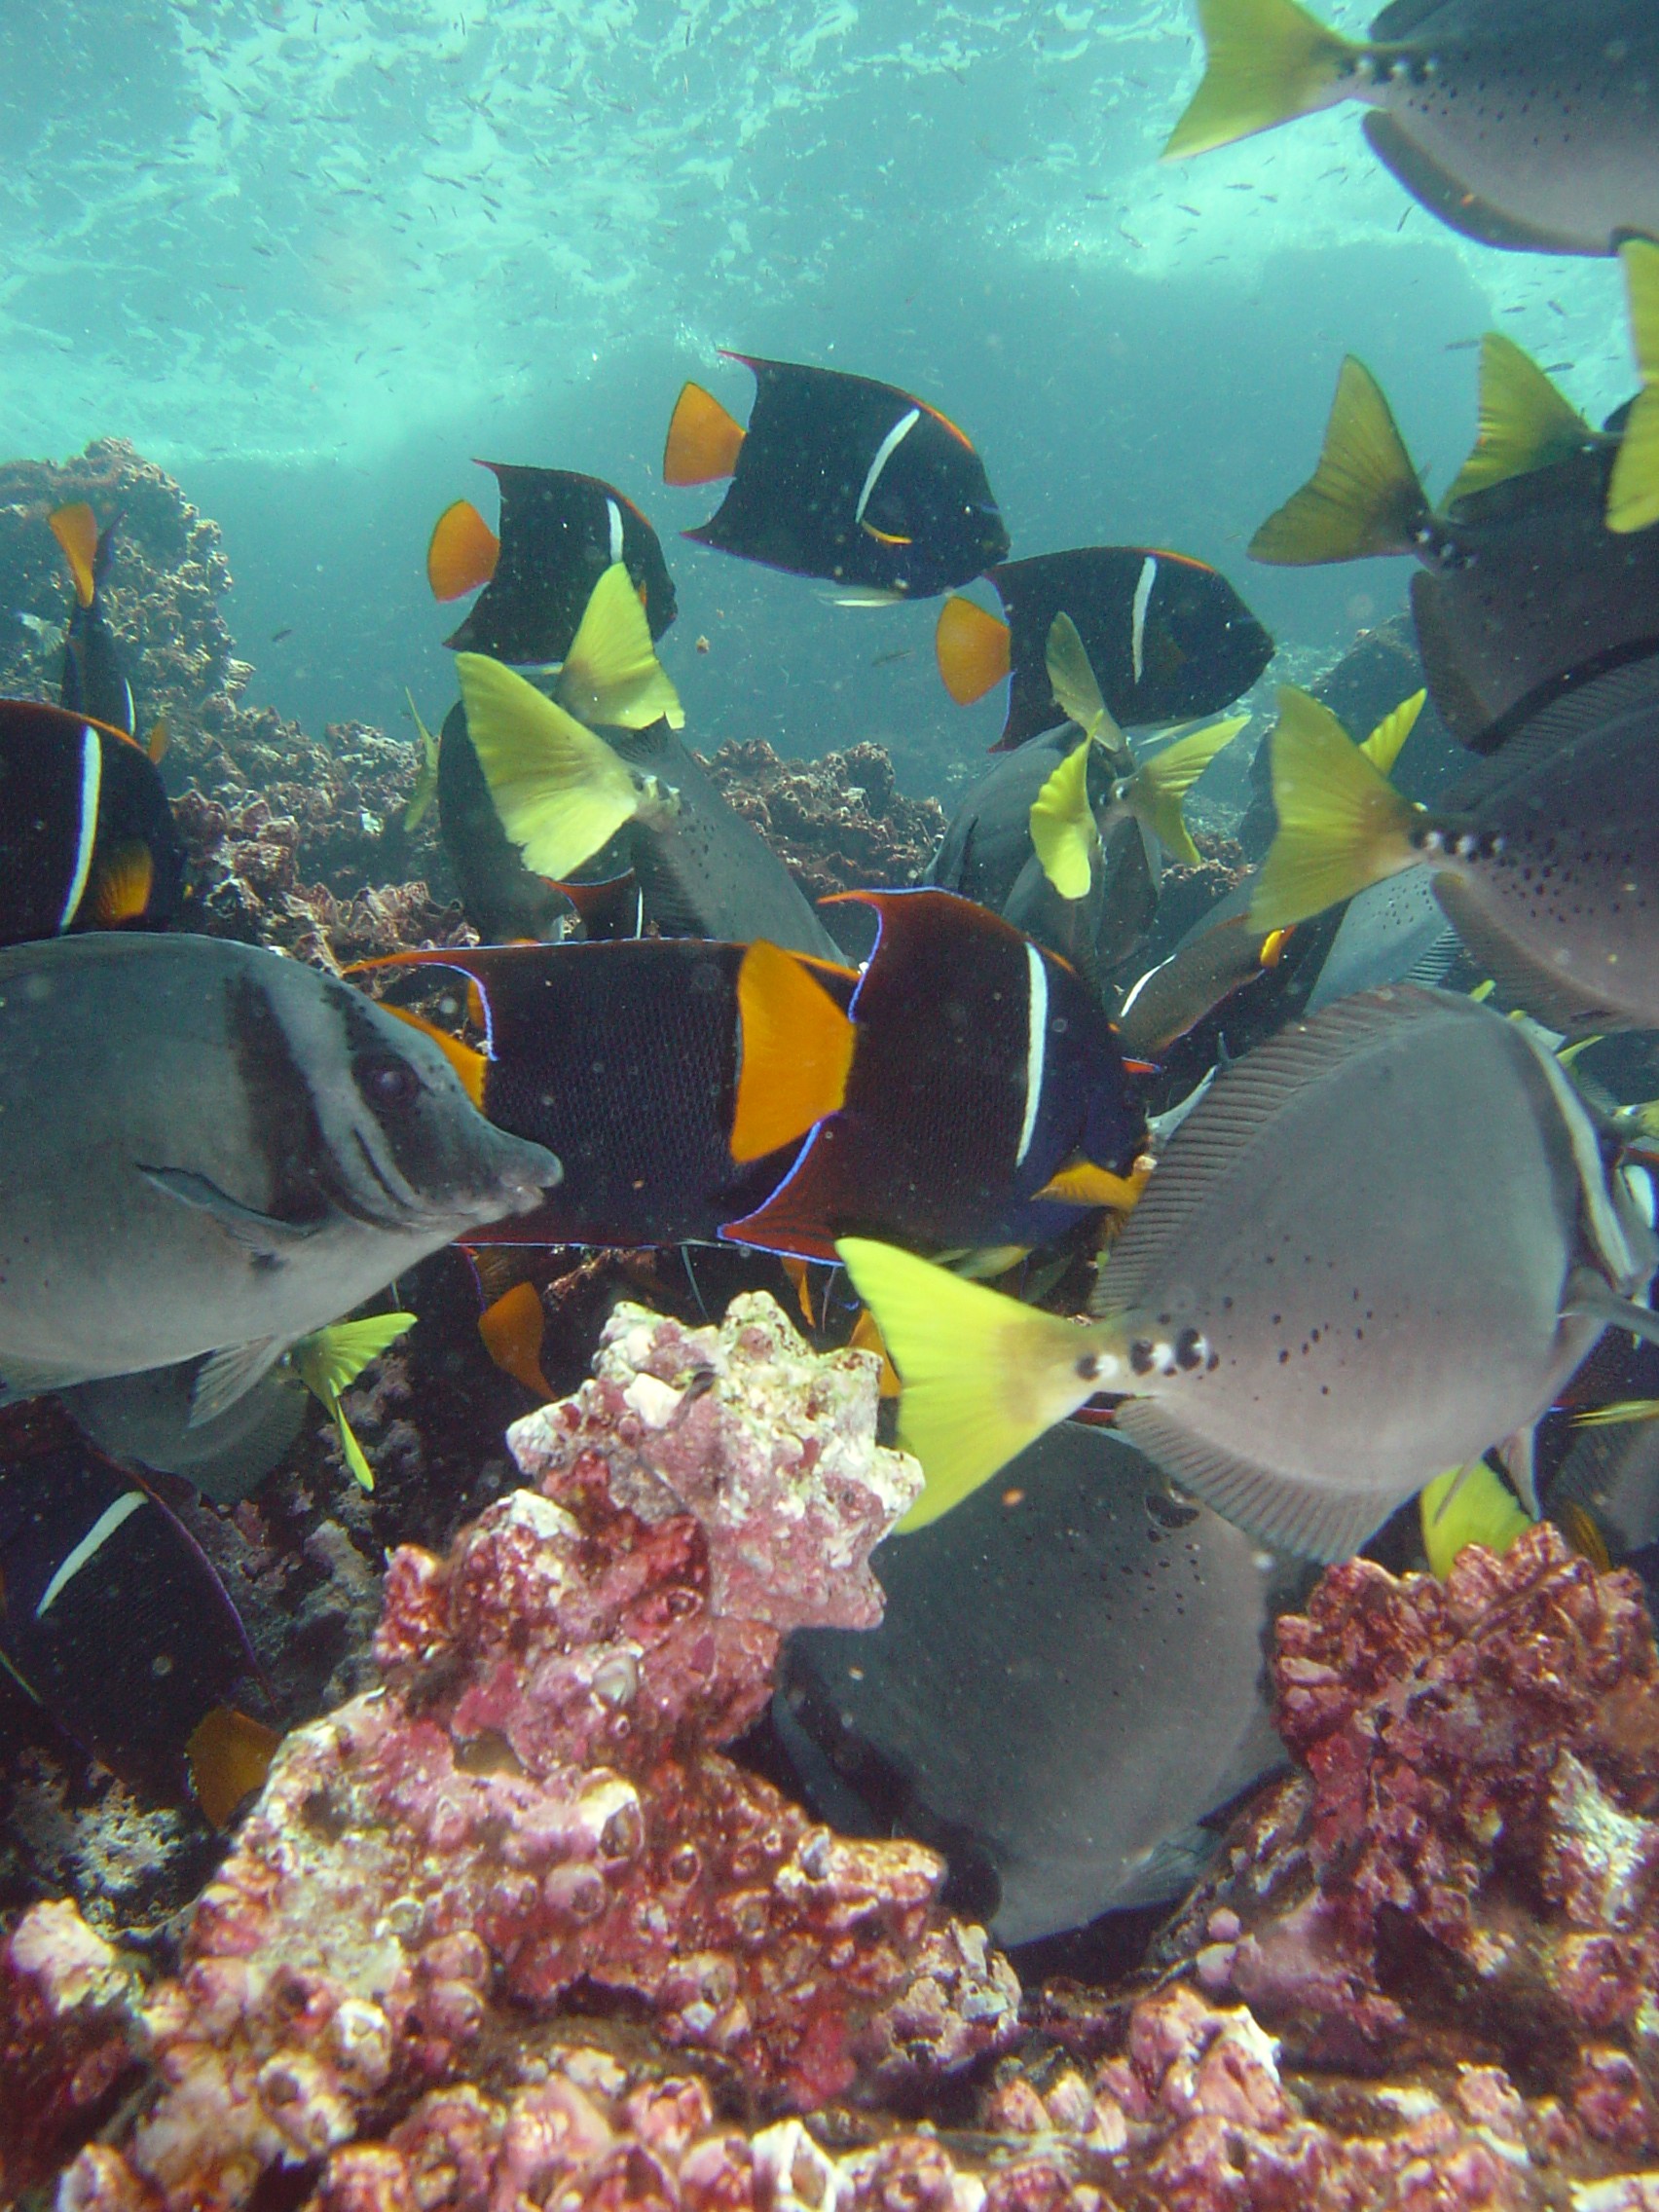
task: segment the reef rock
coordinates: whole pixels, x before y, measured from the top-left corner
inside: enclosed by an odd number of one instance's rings
[[[784,760],[764,740],[727,740],[707,763],[713,778],[734,809],[753,822],[814,901],[855,887],[903,887],[920,879],[943,834],[947,819],[937,799],[908,797],[897,790],[893,759],[884,748],[866,742],[812,761]]]

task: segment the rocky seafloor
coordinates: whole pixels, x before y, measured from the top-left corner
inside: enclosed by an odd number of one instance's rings
[[[520,2207],[1086,2207],[1659,2209],[1659,1666],[1638,1588],[1535,1530],[1500,1563],[1468,1553],[1445,1584],[1360,1562],[1333,1571],[1278,1629],[1272,1678],[1291,1770],[1240,1809],[1210,1876],[1111,1987],[1030,1979],[940,1902],[944,1864],[916,1842],[838,1838],[767,1780],[754,1737],[789,1630],[878,1618],[881,1539],[915,1487],[915,1468],[879,1445],[873,1362],[803,1340],[782,1272],[759,1256],[562,1253],[535,1259],[548,1405],[486,1356],[467,1265],[441,1254],[404,1287],[422,1321],[347,1398],[377,1487],[355,1490],[320,1410],[285,1466],[234,1510],[166,1492],[239,1605],[264,1676],[250,1702],[285,1735],[265,1789],[227,1838],[187,1808],[142,1805],[0,1676],[0,2203],[517,2212]],[[166,718],[166,776],[200,886],[193,925],[328,963],[468,938],[431,821],[402,829],[419,760],[410,735],[338,723],[318,737],[254,707],[217,603],[229,580],[215,528],[130,448],[106,440],[69,463],[0,468],[0,604],[37,618],[0,626],[0,692],[54,697],[67,590],[44,516],[72,498],[126,518],[109,602],[145,720]],[[712,767],[813,893],[914,879],[943,825],[937,804],[904,798],[879,747],[789,762],[758,739],[722,746]],[[1207,859],[1165,903],[1183,927],[1237,874],[1238,848],[1200,837]]]

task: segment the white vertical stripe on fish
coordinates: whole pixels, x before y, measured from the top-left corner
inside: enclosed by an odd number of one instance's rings
[[[35,1609],[34,1618],[40,1621],[70,1582],[133,1513],[148,1502],[147,1494],[138,1489],[125,1493],[107,1508],[59,1565]]]
[[[885,466],[898,447],[920,419],[920,409],[911,407],[890,429],[877,449],[864,482],[855,512],[855,523],[863,524],[867,505]]]
[[[1149,555],[1142,564],[1133,598],[1131,619],[1131,652],[1133,680],[1137,687],[1143,677],[1145,627],[1150,599],[1158,574],[1158,563],[1156,557]]]
[[[1025,1107],[1014,1165],[1022,1167],[1033,1140],[1040,1107],[1045,1064],[1048,1006],[1048,982],[1044,960],[1036,945],[1028,940],[1028,1047]]]
[[[82,730],[82,767],[80,804],[75,861],[67,895],[56,927],[58,933],[69,929],[86,888],[96,836],[98,806],[101,785],[102,750],[97,732],[88,723]]]
[[[606,502],[608,520],[608,562],[612,567],[623,559],[623,524],[619,507],[615,499],[608,498]]]

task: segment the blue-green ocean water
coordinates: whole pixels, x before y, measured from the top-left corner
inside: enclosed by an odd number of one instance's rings
[[[1476,337],[1495,325],[1530,347],[1587,410],[1609,407],[1630,388],[1617,265],[1498,254],[1448,235],[1371,160],[1353,109],[1333,111],[1191,164],[1160,166],[1157,154],[1198,75],[1198,41],[1185,0],[955,5],[891,0],[69,0],[54,10],[0,2],[0,450],[59,459],[100,433],[128,436],[222,523],[237,588],[226,609],[263,700],[316,726],[348,716],[396,725],[405,682],[435,708],[451,683],[422,563],[432,517],[458,495],[494,502],[470,456],[575,467],[611,477],[642,502],[669,545],[682,617],[663,647],[700,743],[758,734],[796,754],[873,736],[911,762],[980,758],[1001,706],[951,707],[932,668],[933,605],[852,613],[814,587],[686,544],[673,534],[709,514],[719,494],[661,488],[661,439],[681,381],[695,375],[745,416],[751,383],[720,347],[859,370],[916,389],[963,424],[981,451],[1019,556],[1083,542],[1159,541],[1218,562],[1293,653],[1334,655],[1358,628],[1402,604],[1409,563],[1273,572],[1246,562],[1249,534],[1311,466],[1340,357],[1355,350],[1379,375],[1435,489],[1472,442]],[[1366,10],[1326,11],[1353,30]]]

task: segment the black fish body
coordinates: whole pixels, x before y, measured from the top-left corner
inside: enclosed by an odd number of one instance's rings
[[[85,538],[78,535],[82,528],[90,537],[94,526],[90,508],[78,507],[58,511],[52,523],[62,543],[75,545],[76,597],[67,625],[59,702],[65,709],[135,736],[135,708],[122,651],[103,606],[102,589],[112,561],[119,515],[97,534],[88,575]]]
[[[972,579],[1008,551],[1009,539],[979,458],[969,440],[939,412],[897,387],[841,372],[732,354],[755,372],[757,391],[726,498],[711,521],[684,534],[697,542],[788,571],[911,597],[930,596]]]
[[[555,941],[561,935],[569,904],[553,885],[528,868],[504,830],[467,731],[464,706],[458,699],[445,717],[439,743],[437,789],[440,834],[467,917],[487,942],[508,942],[528,939]]]

